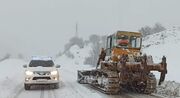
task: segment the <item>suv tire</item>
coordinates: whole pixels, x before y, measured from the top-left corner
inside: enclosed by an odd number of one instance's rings
[[[24,89],[26,90],[30,90],[31,85],[27,84],[24,84]]]
[[[59,83],[55,83],[57,84],[54,84],[54,89],[58,89],[59,87]]]

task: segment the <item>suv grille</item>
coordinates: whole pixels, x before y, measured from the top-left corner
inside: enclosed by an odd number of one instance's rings
[[[33,80],[43,79],[50,80],[52,78],[48,77],[33,77]]]
[[[34,74],[37,75],[50,75],[50,72],[48,71],[34,71]]]

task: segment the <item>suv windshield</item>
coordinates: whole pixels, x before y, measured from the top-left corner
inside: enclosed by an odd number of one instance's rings
[[[54,64],[52,60],[45,61],[41,60],[32,60],[29,65],[29,67],[36,67],[40,66],[45,67],[50,67],[54,66]]]

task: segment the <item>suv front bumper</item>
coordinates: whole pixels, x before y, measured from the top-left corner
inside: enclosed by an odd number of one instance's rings
[[[59,76],[29,76],[25,77],[24,85],[25,84],[54,84],[59,83]]]

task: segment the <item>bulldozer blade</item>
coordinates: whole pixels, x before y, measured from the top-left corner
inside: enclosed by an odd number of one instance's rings
[[[89,71],[79,71],[78,69],[78,74],[76,75],[78,75],[77,79],[78,77],[77,81],[78,83],[83,84],[87,84],[88,82],[87,76],[88,78],[90,73]]]
[[[160,79],[158,85],[162,85],[161,84],[165,79],[166,72],[165,74],[165,72],[161,72]]]
[[[164,56],[162,57],[162,61],[163,69],[165,69],[161,72],[160,79],[158,85],[162,85],[160,84],[165,80],[165,76],[167,73],[167,68],[166,57]]]

